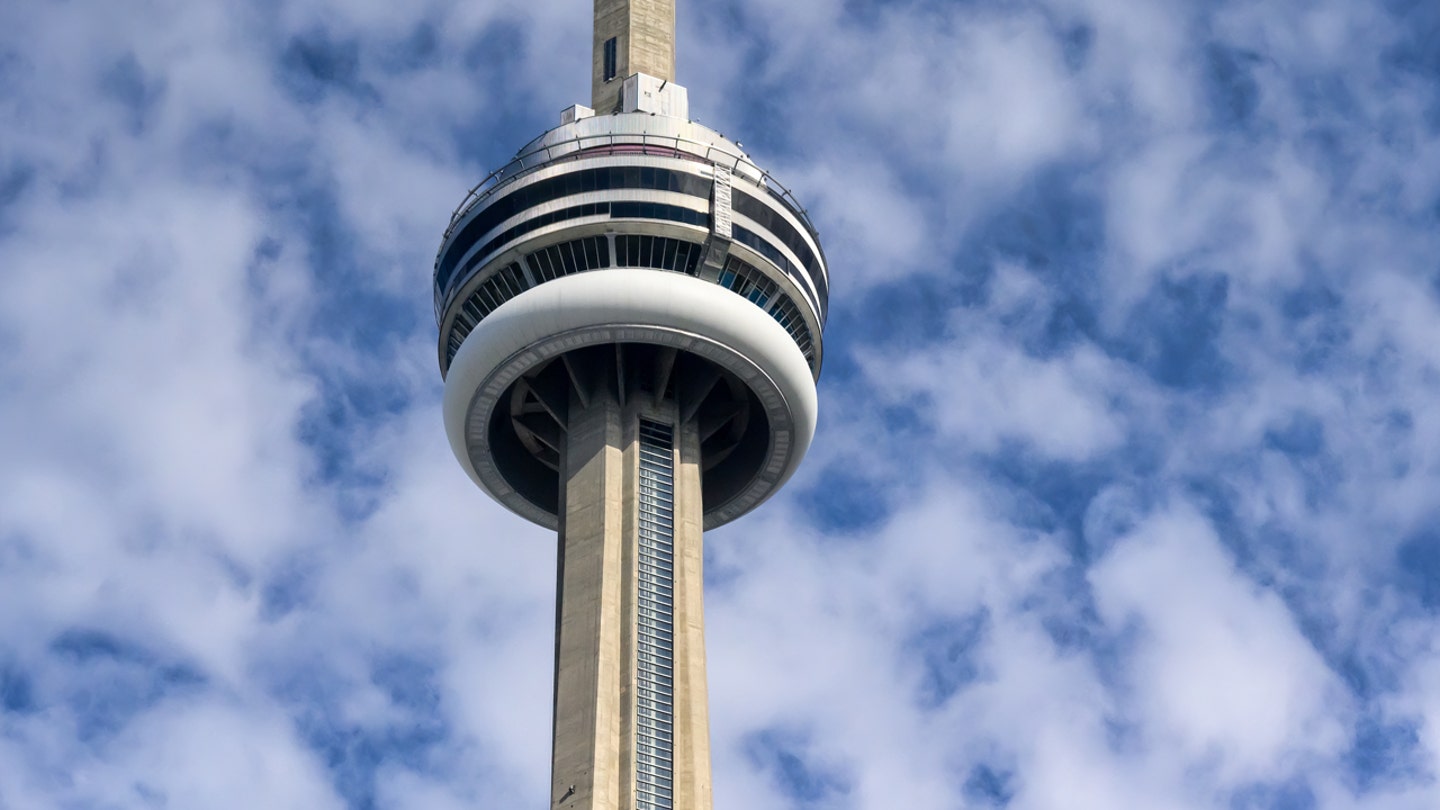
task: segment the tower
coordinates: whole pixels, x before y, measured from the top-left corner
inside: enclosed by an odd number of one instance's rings
[[[687,90],[673,82],[675,0],[595,0],[592,106],[563,110],[560,125],[522,147],[515,157],[472,189],[452,218],[437,255],[434,278],[446,431],[456,457],[475,483],[503,506],[559,534],[551,805],[566,810],[709,810],[711,791],[703,629],[702,532],[745,515],[781,487],[798,466],[814,434],[829,276],[818,237],[803,208],[734,142],[688,118]]]

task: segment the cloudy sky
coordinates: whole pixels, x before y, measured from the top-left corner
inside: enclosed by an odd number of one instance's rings
[[[716,806],[725,810],[1159,808],[1433,810],[1440,800],[1440,6],[1426,0],[1151,0],[681,0],[679,72],[697,118],[739,140],[808,204],[827,249],[833,282],[819,435],[801,472],[766,508],[707,537],[707,600]],[[0,3],[0,808],[417,808],[544,808],[548,791],[554,538],[490,503],[459,470],[442,435],[430,277],[440,233],[468,187],[588,94],[588,0],[22,0]]]

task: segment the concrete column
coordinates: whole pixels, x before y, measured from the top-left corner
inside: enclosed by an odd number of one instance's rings
[[[569,810],[615,810],[619,807],[623,605],[624,590],[624,456],[620,406],[604,390],[592,398],[589,408],[573,406],[565,446],[561,488],[559,583],[557,626],[551,807]]]
[[[692,420],[677,430],[676,501],[674,533],[675,555],[675,738],[674,761],[676,810],[711,810],[712,802],[703,604],[703,512],[699,437],[696,422]]]
[[[592,63],[592,106],[598,114],[608,114],[619,106],[621,86],[625,78],[636,73],[644,73],[671,82],[675,77],[675,0],[595,0]],[[614,79],[607,81],[605,74],[605,42],[616,39],[616,67]]]

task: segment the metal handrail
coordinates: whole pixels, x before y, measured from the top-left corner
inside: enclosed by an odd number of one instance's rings
[[[761,181],[755,184],[768,192],[799,218],[812,234],[819,235],[806,210],[789,190],[769,173],[740,156],[709,144],[677,136],[662,136],[645,133],[631,134],[604,133],[578,136],[519,155],[500,168],[492,172],[470,189],[453,213],[442,240],[442,250],[462,218],[484,200],[502,188],[538,168],[565,161],[593,157],[596,149],[620,146],[640,148],[639,154],[702,159],[716,165],[725,165],[727,161],[716,159],[713,155],[717,153],[731,160],[730,167],[733,174],[750,179],[746,174],[738,171],[740,163],[745,162],[760,174]],[[576,148],[557,157],[551,152],[554,148],[575,144]],[[680,148],[683,144],[706,148],[703,156]],[[543,153],[544,159],[531,163],[528,159]],[[440,257],[436,255],[437,268]]]

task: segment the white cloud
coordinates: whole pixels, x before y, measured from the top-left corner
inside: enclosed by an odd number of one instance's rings
[[[306,750],[284,718],[235,707],[200,705],[158,711],[136,724],[132,732],[139,747],[125,746],[126,740],[116,741],[121,753],[112,764],[80,769],[75,775],[82,799],[102,801],[131,795],[134,807],[152,803],[154,796],[174,805],[242,808],[262,806],[280,808],[338,808],[346,805],[336,796],[314,754]]]
[[[1115,545],[1089,575],[1100,615],[1110,629],[1136,648],[1124,676],[1135,693],[1135,711],[1148,745],[1177,752],[1193,763],[1211,763],[1223,782],[1238,785],[1289,769],[1305,759],[1336,756],[1345,742],[1346,700],[1342,687],[1297,626],[1280,597],[1249,582],[1234,568],[1207,521],[1182,505],[1148,519]]]
[[[1235,791],[1296,784],[1332,808],[1434,807],[1440,769],[1433,616],[1394,556],[1431,530],[1439,453],[1434,222],[1440,170],[1427,65],[1386,65],[1417,22],[1351,3],[1166,7],[1101,0],[1059,0],[1031,7],[817,2],[681,5],[683,75],[699,115],[748,143],[817,217],[835,281],[821,442],[785,495],[711,539],[710,668],[719,807],[797,807],[766,740],[817,780],[815,806],[874,808],[984,805],[966,786],[983,764],[1013,807],[1231,807]],[[462,191],[523,142],[586,92],[587,18],[573,2],[289,3],[273,11],[220,0],[203,3],[13,5],[0,18],[0,502],[0,773],[0,805],[340,807],[368,790],[378,807],[521,806],[547,792],[554,539],[484,499],[456,468],[441,434],[428,279],[435,242]],[[1201,273],[1226,279],[1211,345],[1228,373],[1202,392],[1158,383],[1116,347],[1166,327],[1136,310],[1158,283]],[[870,328],[877,288],[922,282],[946,317],[922,349]],[[103,734],[81,730],[106,693],[85,689],[107,655],[141,681],[170,665],[198,675],[191,686],[130,699]],[[1216,128],[1206,47],[1240,53],[1253,96],[1248,128]],[[295,36],[336,45],[355,86],[297,91]],[[1002,251],[986,228],[1016,211],[1068,219],[1078,205],[1098,225],[1077,239],[1022,227]],[[1416,729],[1365,775],[1350,755],[1361,716]],[[331,764],[314,740],[327,734],[361,738],[380,761]],[[386,683],[382,663],[413,664],[417,699]],[[1065,341],[1041,341],[1062,306],[1082,310]],[[872,508],[860,525],[822,532],[852,499]],[[79,629],[100,639],[86,660],[57,641]],[[1056,214],[1039,176],[1077,195]],[[386,744],[419,727],[439,740]],[[406,52],[428,29],[436,51]]]
[[[1018,442],[1047,457],[1073,461],[1087,459],[1112,448],[1124,439],[1123,423],[1112,408],[1128,381],[1128,373],[1113,360],[1087,345],[1053,358],[1039,359],[1027,355],[1023,350],[988,335],[972,334],[959,346],[900,357],[869,355],[863,365],[889,402],[917,407],[933,421],[943,436],[978,452],[997,452],[1005,442]]]

